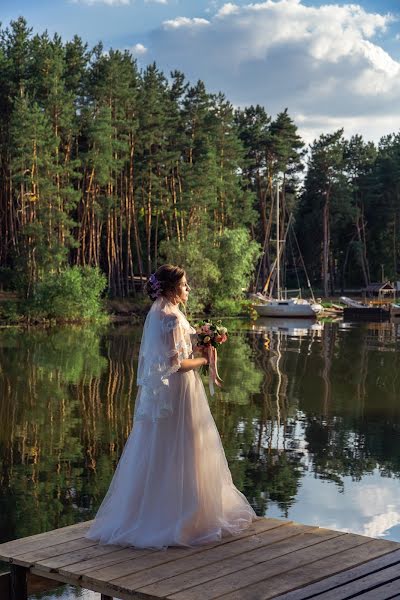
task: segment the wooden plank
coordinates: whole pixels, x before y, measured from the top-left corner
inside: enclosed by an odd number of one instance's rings
[[[86,521],[62,528],[11,541],[0,545],[0,560],[8,561],[12,558],[31,551],[37,550],[61,543],[76,539],[83,538],[88,530],[93,521]],[[261,529],[277,527],[292,521],[278,519],[274,519],[260,518],[252,524],[247,531],[251,534]],[[223,539],[222,543],[236,537],[240,537],[242,534],[238,536],[231,536]]]
[[[42,548],[59,543],[83,537],[90,526],[90,522],[78,523],[78,524],[23,538],[9,542],[0,545],[0,559],[7,561],[11,558],[27,552],[33,550]]]
[[[57,582],[61,585],[66,584],[75,585],[80,587],[81,585],[79,578],[79,576],[75,576],[71,574],[69,576],[65,575],[61,575],[57,572],[46,571],[41,569],[42,568],[34,566],[30,568],[30,573],[36,576],[43,577]]]
[[[68,565],[79,563],[84,560],[95,557],[110,554],[120,549],[120,546],[110,545],[97,545],[77,551],[70,552],[57,556],[35,561],[35,566],[40,566],[41,569],[45,571],[52,571],[57,570],[61,567]]]
[[[214,565],[219,561],[238,556],[243,557],[244,554],[301,534],[318,530],[318,528],[300,525],[285,525],[285,526],[264,532],[221,546],[219,545],[188,557],[183,557],[173,563],[162,564],[153,568],[141,571],[135,575],[131,574],[113,581],[118,585],[130,587],[132,589],[142,587],[173,576],[181,574],[210,565]]]
[[[325,593],[349,582],[358,579],[366,574],[371,573],[392,565],[400,563],[400,549],[383,555],[377,558],[364,563],[361,565],[342,571],[337,574],[302,588],[278,596],[273,600],[306,600],[311,597],[320,594]]]
[[[298,564],[289,563],[287,572],[283,571],[277,576],[270,577],[268,572],[256,582],[245,585],[237,584],[237,589],[228,594],[224,600],[269,600],[289,591],[322,579],[326,577],[367,561],[371,559],[391,551],[394,547],[398,547],[397,543],[378,540],[372,540],[363,536],[356,536],[352,534],[346,534],[346,538],[360,538],[360,540],[368,540],[364,543],[360,541],[354,548],[348,543],[349,548],[337,547],[334,552],[327,553],[323,548],[326,544],[321,544],[321,555],[309,556],[309,560],[305,561],[300,556]]]
[[[114,579],[145,569],[165,563],[169,564],[186,556],[199,552],[199,550],[190,550],[183,548],[169,548],[168,550],[162,551],[155,551],[145,556],[140,556],[138,549],[132,559],[131,559],[104,567],[106,568],[91,570],[81,575],[83,584],[88,582],[103,581],[109,582]]]
[[[52,572],[46,573],[41,572],[40,568],[32,567],[30,572],[39,576],[44,576],[57,582],[61,585],[65,583],[81,588],[88,589],[101,594],[113,596],[113,590],[104,582],[98,582],[88,585],[83,585],[76,577],[64,575],[61,575],[57,572]],[[118,600],[159,600],[157,599],[153,599],[148,596],[146,597],[140,594],[129,592],[126,593],[120,592],[118,596]]]
[[[238,569],[226,576],[220,576],[214,575],[214,579],[203,584],[167,596],[176,600],[206,600],[215,598],[221,595],[235,592],[240,589],[238,598],[242,599],[241,593],[244,587],[246,592],[251,586],[274,576],[274,580],[287,576],[287,572],[301,565],[305,566],[324,557],[339,553],[351,548],[366,544],[369,540],[363,536],[343,533],[334,537],[292,552],[289,546],[285,555],[269,560],[267,555],[266,560],[247,568]],[[327,530],[317,530],[321,532],[325,532],[328,536],[338,532]],[[254,600],[256,596],[246,595],[242,598],[250,598]],[[140,591],[146,591],[145,587]],[[188,581],[186,587],[190,586]],[[278,588],[278,593],[282,592]]]
[[[360,597],[363,600],[383,600],[398,599],[400,594],[400,579],[396,579],[396,580],[362,594]]]
[[[52,530],[13,540],[0,544],[0,549],[9,552],[7,551],[13,552],[18,549],[26,543],[29,543],[42,540],[43,539],[55,536],[61,535],[67,532],[79,531],[83,528],[87,529],[93,521],[87,521],[83,522],[75,523],[75,524]]]
[[[69,573],[82,574],[122,562],[140,556],[146,555],[155,551],[146,549],[123,548],[110,554],[100,556],[89,559],[63,567],[61,567],[57,570],[61,573]]]
[[[361,578],[330,591],[324,593],[324,600],[344,600],[352,595],[360,594],[373,588],[400,577],[400,572],[399,565],[396,564],[381,570],[374,573],[370,573]]]
[[[197,568],[152,584],[136,588],[143,592],[159,596],[167,596],[199,585],[203,590],[203,584],[212,586],[213,581],[222,577],[231,575],[260,563],[264,563],[300,549],[319,543],[324,540],[344,535],[339,532],[317,529],[306,532],[276,541],[271,540],[272,543],[248,552],[218,561],[217,559],[212,563],[206,566]],[[126,586],[128,581],[119,580],[118,584],[122,586],[123,582]]]
[[[230,536],[224,537],[221,541],[207,545],[188,548],[180,547],[171,547],[166,550],[160,551],[153,551],[146,561],[138,564],[136,556],[133,561],[131,560],[126,561],[99,570],[95,570],[84,574],[82,578],[83,581],[110,581],[137,571],[141,569],[154,567],[160,564],[172,561],[203,552],[214,547],[235,543],[250,536],[290,524],[292,522],[275,519],[259,519],[253,523],[253,525],[237,536]]]
[[[217,546],[197,554],[151,568],[142,569],[138,572],[121,578],[112,580],[112,583],[120,589],[137,589],[145,587],[145,592],[155,594],[161,588],[164,595],[180,589],[183,581],[188,581],[190,585],[194,585],[193,581],[200,582],[211,578],[210,575],[215,572],[219,574],[235,571],[238,565],[242,569],[245,561],[250,565],[257,561],[256,557],[265,556],[266,547],[268,547],[268,556],[286,552],[288,547],[296,546],[307,544],[312,540],[319,541],[319,537],[315,536],[306,538],[305,535],[320,531],[315,527],[300,525],[287,525],[222,546]],[[299,536],[299,540],[293,540],[294,536]],[[168,578],[168,582],[163,581]]]
[[[90,547],[97,546],[97,542],[83,538],[78,538],[78,539],[49,546],[22,554],[12,558],[13,564],[29,567],[37,562],[45,559],[59,556],[71,552],[75,552]]]

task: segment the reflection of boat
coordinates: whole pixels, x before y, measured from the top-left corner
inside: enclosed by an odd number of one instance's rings
[[[266,283],[262,294],[257,294],[253,296],[256,301],[254,308],[260,316],[265,317],[293,318],[297,317],[301,317],[314,319],[318,312],[322,311],[322,306],[314,301],[314,297],[312,303],[300,297],[300,290],[296,290],[299,296],[292,298],[288,298],[286,289],[283,297],[281,286],[281,270],[280,265],[281,253],[286,241],[287,236],[291,221],[290,217],[284,238],[280,241],[280,205],[279,186],[277,183],[276,204],[276,237],[277,249],[276,260]],[[270,285],[272,272],[276,273],[276,297],[272,297],[271,292],[267,296],[266,291]]]
[[[323,324],[306,318],[275,318],[259,317],[253,324],[253,330],[261,332],[271,331],[272,332],[279,331],[294,336],[299,336],[307,334],[309,332],[320,332],[323,328]]]

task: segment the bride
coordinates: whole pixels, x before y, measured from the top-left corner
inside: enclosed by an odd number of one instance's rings
[[[139,387],[135,406],[133,426],[108,491],[86,536],[103,544],[113,544],[143,548],[165,548],[169,546],[191,546],[219,541],[226,534],[237,534],[249,526],[257,517],[243,494],[234,486],[218,431],[210,411],[203,384],[197,370],[208,361],[205,355],[193,357],[192,342],[195,332],[179,308],[179,303],[187,303],[190,288],[184,270],[179,267],[166,264],[160,267],[147,281],[147,291],[153,303],[145,321],[139,355],[137,382]]]

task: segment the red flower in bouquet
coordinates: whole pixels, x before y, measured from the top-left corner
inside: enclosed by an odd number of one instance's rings
[[[212,321],[204,321],[196,327],[197,339],[197,347],[204,348],[207,352],[209,364],[202,368],[204,373],[210,371],[210,377],[209,382],[211,395],[214,395],[214,382],[217,386],[221,387],[222,380],[218,374],[217,359],[217,347],[226,342],[228,338],[228,331],[226,327],[222,326],[221,321],[217,321],[215,325]]]
[[[227,328],[221,325],[221,321],[219,321],[215,324],[209,321],[205,321],[201,324],[196,327],[197,339],[197,345],[200,347],[207,347],[211,345],[216,348],[223,343],[227,341],[228,337],[227,332]]]

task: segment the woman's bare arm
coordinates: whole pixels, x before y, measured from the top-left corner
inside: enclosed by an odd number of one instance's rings
[[[198,358],[188,359],[184,359],[181,361],[181,365],[179,371],[180,372],[186,372],[200,367],[209,363],[206,357],[200,357]]]

